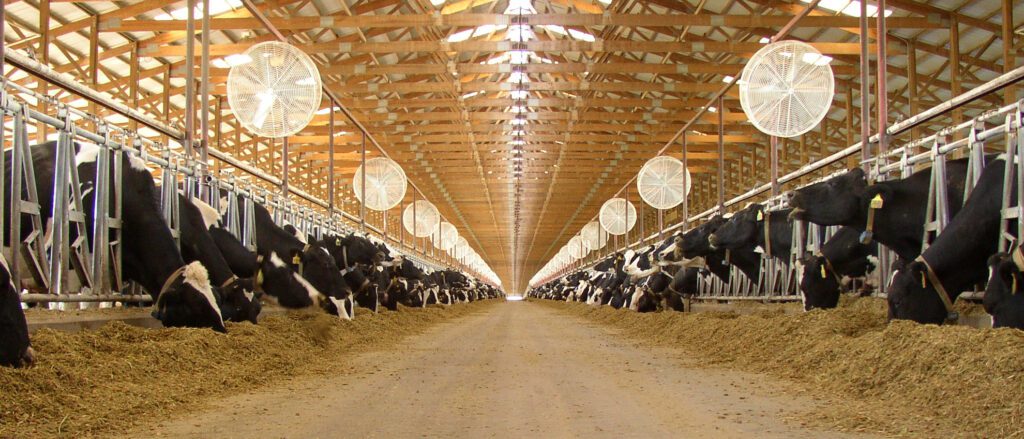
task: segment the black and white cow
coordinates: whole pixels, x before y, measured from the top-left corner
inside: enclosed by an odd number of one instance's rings
[[[803,258],[804,270],[800,285],[805,311],[817,308],[833,308],[837,306],[844,278],[864,278],[875,271],[878,266],[877,255],[877,242],[863,244],[860,240],[861,231],[848,226],[840,229],[822,246],[817,254],[809,255]]]
[[[136,282],[150,294],[155,303],[154,316],[166,326],[208,327],[220,332],[226,332],[220,311],[205,268],[199,262],[185,263],[158,206],[159,197],[152,176],[142,160],[126,152],[121,152],[125,165],[120,176],[122,188],[122,271],[124,278]],[[57,141],[31,146],[31,152],[42,221],[48,224],[52,218],[54,173]],[[87,231],[91,238],[94,213],[91,207],[94,202],[93,188],[96,180],[96,160],[101,148],[92,144],[75,144],[75,164],[78,170],[86,213]],[[22,239],[30,233],[31,223],[27,217],[23,219]],[[10,212],[11,193],[7,190],[4,194],[5,211]],[[11,175],[9,159],[4,177],[9,188]],[[9,222],[5,222],[4,238],[9,237]],[[115,167],[111,166],[110,175],[103,178],[115,178]],[[110,195],[113,206],[115,193],[112,189]]]
[[[1021,292],[1024,287],[1024,276],[1022,276],[1022,267],[1024,267],[1024,256],[1021,252],[1021,247],[1016,247],[1013,255],[1002,253],[994,255],[989,259],[988,264],[990,273],[983,301],[984,308],[992,317],[992,324],[994,328],[1007,327],[1019,329],[1024,329],[1024,293]]]
[[[207,269],[224,320],[237,322],[248,321],[255,324],[262,306],[256,298],[252,278],[240,278],[235,275],[210,233],[210,229],[219,225],[220,214],[211,206],[194,197],[190,198],[180,193],[178,197],[180,223],[181,251],[183,259],[187,262],[199,261]]]
[[[759,253],[767,251],[770,246],[770,256],[788,265],[792,246],[792,224],[788,219],[790,211],[786,209],[774,211],[767,211],[763,205],[754,203],[735,214],[725,223],[721,225],[709,238],[710,244],[718,248],[722,248],[731,250],[749,248]]]
[[[26,320],[22,309],[18,291],[14,286],[8,264],[2,253],[0,253],[0,366],[11,367],[31,366],[34,362],[35,356],[30,343]]]
[[[987,262],[990,256],[997,252],[1005,161],[1000,158],[990,162],[984,169],[974,189],[957,215],[952,218],[944,230],[920,256],[895,273],[888,292],[889,318],[914,320],[920,323],[940,324],[954,319],[955,313],[945,304],[954,302],[959,294],[986,280]],[[1018,194],[1012,193],[1014,201]],[[944,293],[946,301],[939,295]]]
[[[305,294],[295,294],[294,290],[288,288],[278,289],[270,289],[266,283],[269,279],[264,279],[264,291],[269,295],[280,294],[277,298],[278,303],[287,308],[302,308],[317,304],[324,306],[328,311],[344,318],[351,318],[353,314],[347,313],[342,303],[352,295],[337,268],[336,261],[325,248],[316,243],[303,243],[292,234],[275,224],[269,212],[262,206],[256,203],[254,211],[257,252],[261,263],[268,263],[274,268],[289,268],[294,272],[293,279],[305,288]]]
[[[920,254],[924,232],[924,226],[931,173],[931,169],[921,170],[904,179],[880,182],[869,185],[864,171],[858,167],[836,177],[798,189],[791,193],[789,202],[794,217],[825,226],[839,225],[853,227],[860,231],[867,231],[869,212],[873,211],[871,238],[891,249],[904,260],[912,260]],[[963,204],[964,185],[968,167],[967,158],[946,162],[946,184],[950,217],[956,214]]]

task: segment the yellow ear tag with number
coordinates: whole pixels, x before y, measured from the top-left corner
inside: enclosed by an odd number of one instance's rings
[[[299,255],[297,253],[293,258],[292,263],[296,265],[300,264],[301,263],[301,259]]]
[[[758,211],[756,219],[757,221],[761,221],[764,219],[763,212],[764,211]]]
[[[822,279],[825,279],[827,276],[826,269],[824,265],[821,265],[820,270],[820,274]]]
[[[881,195],[882,194],[877,194],[871,199],[870,203],[870,207],[874,209],[879,209],[883,207],[884,201]]]

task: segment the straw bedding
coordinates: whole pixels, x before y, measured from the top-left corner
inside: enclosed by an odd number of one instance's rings
[[[419,332],[437,322],[477,311],[497,301],[486,301],[446,308],[409,309],[378,314],[361,313],[355,321],[342,321],[319,312],[291,312],[268,316],[258,326],[245,323],[228,325],[228,335],[201,329],[145,329],[112,322],[95,331],[67,333],[42,328],[34,334],[32,341],[37,354],[37,366],[24,370],[0,369],[0,437],[80,437],[103,436],[125,431],[137,425],[181,414],[214,397],[243,392],[296,376],[317,373],[341,373],[340,363],[351,354],[392,343],[405,336]]]
[[[604,307],[560,303],[549,305],[582,317],[619,328],[627,335],[656,344],[680,347],[704,363],[770,374],[793,381],[801,391],[834,402],[802,417],[801,422],[847,431],[867,431],[892,436],[921,437],[970,437],[1001,438],[1024,437],[1024,331],[1009,329],[978,329],[960,326],[922,325],[904,321],[886,322],[885,301],[865,298],[844,302],[837,310],[820,310],[794,315],[777,311],[760,311],[748,316],[731,313],[663,313],[641,314]]]

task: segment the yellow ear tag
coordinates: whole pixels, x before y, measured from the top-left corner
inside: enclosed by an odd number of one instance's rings
[[[822,279],[825,279],[827,276],[826,269],[824,265],[821,265],[820,270],[820,274]]]
[[[300,264],[301,263],[301,259],[299,255],[296,254],[293,258],[292,263],[296,265]]]
[[[879,209],[883,207],[884,201],[881,195],[882,194],[877,194],[871,199],[870,203],[870,207],[874,209]]]
[[[256,279],[256,286],[258,286],[262,285],[263,279],[263,274],[262,270],[258,270],[257,272]]]
[[[758,211],[756,219],[758,221],[762,221],[764,218],[763,213],[762,211]]]
[[[922,272],[921,275],[921,286],[922,288],[926,288],[926,278],[925,273]]]
[[[340,238],[337,238],[336,241],[336,246],[341,246],[341,242]]]

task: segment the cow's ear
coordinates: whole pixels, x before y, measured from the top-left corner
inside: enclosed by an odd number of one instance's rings
[[[997,265],[997,272],[1002,280],[1009,285],[1013,284],[1014,277],[1018,275],[1020,272],[1015,263],[1010,259],[1004,259]]]
[[[927,270],[924,264],[920,261],[914,261],[909,264],[906,267],[907,272],[915,282],[920,284],[924,289],[930,280],[927,277]]]
[[[890,201],[892,194],[891,188],[886,185],[877,184],[866,187],[862,200],[864,209],[873,208],[879,209],[884,207],[886,201]]]

